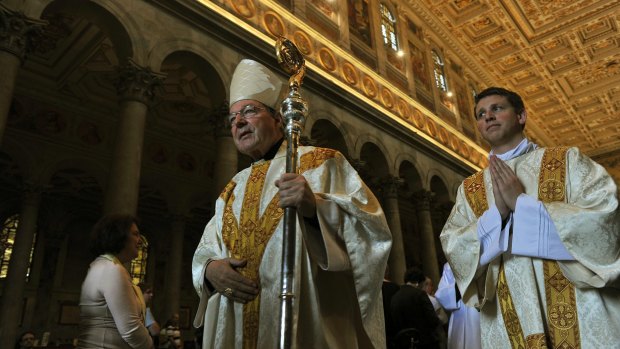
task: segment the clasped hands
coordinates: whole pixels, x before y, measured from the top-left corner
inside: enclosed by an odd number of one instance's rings
[[[501,214],[502,222],[506,219],[510,213],[515,211],[517,199],[520,194],[524,193],[524,187],[519,179],[511,168],[495,155],[490,155],[490,168],[493,187],[493,193],[495,200],[495,204]]]
[[[253,280],[244,276],[236,270],[247,266],[247,260],[231,258],[226,258],[219,260],[213,260],[208,263],[205,273],[205,277],[217,291],[226,297],[236,302],[246,303],[255,299],[259,292],[259,285],[257,280]],[[274,183],[279,189],[280,207],[295,207],[302,216],[310,218],[316,216],[316,203],[314,195],[306,180],[302,175],[291,173],[285,173]]]

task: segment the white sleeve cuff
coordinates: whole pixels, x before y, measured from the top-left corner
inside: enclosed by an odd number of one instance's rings
[[[502,231],[502,222],[501,215],[496,206],[492,206],[478,219],[477,230],[481,248],[480,262],[479,266],[483,266],[488,264],[503,253],[508,250],[508,238],[510,229],[512,222],[512,214],[511,214],[507,223]]]
[[[565,248],[558,234],[554,224],[545,207],[541,202],[530,196],[522,193],[517,200],[514,217],[515,221],[514,225],[512,241],[512,254],[546,259],[555,260],[574,260],[574,258]]]

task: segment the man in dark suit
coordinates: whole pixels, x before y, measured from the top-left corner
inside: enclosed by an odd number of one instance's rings
[[[406,333],[412,333],[413,339],[416,344],[415,348],[426,349],[439,349],[439,343],[435,331],[440,321],[427,294],[419,287],[425,280],[424,273],[418,268],[413,267],[408,269],[405,275],[405,283],[392,298],[390,306],[391,313],[396,333],[396,348],[410,348],[411,336],[407,336]]]
[[[394,324],[392,319],[390,306],[392,297],[399,289],[399,285],[390,280],[389,273],[389,267],[386,267],[382,288],[383,305],[385,322],[385,327],[387,348],[390,349],[394,348],[394,338],[396,334]]]

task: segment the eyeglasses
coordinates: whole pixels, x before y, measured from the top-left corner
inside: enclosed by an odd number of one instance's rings
[[[267,108],[259,106],[253,105],[246,105],[241,111],[235,112],[231,112],[228,116],[228,120],[230,127],[235,126],[236,122],[237,115],[241,116],[241,118],[245,120],[256,117],[261,110],[267,110]]]

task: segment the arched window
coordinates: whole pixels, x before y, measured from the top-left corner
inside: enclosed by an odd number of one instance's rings
[[[443,60],[439,54],[434,50],[432,50],[433,68],[436,85],[438,89],[442,91],[447,92],[448,89],[444,71],[444,64]]]
[[[0,264],[0,278],[6,278],[8,272],[10,259],[11,257],[16,234],[19,223],[19,214],[14,214],[5,220],[2,225],[2,229],[0,232],[0,254],[2,258]],[[36,239],[36,233],[35,235],[29,257],[29,265],[27,271],[26,278],[30,277],[29,276]]]
[[[381,28],[384,44],[388,46],[394,50],[394,51],[398,51],[398,45],[396,31],[396,20],[391,11],[387,7],[384,3],[380,3],[381,21]]]
[[[148,243],[145,237],[141,235],[142,242],[139,250],[138,257],[131,261],[130,269],[130,273],[132,281],[135,285],[145,281],[146,269],[147,265],[148,249]]]

